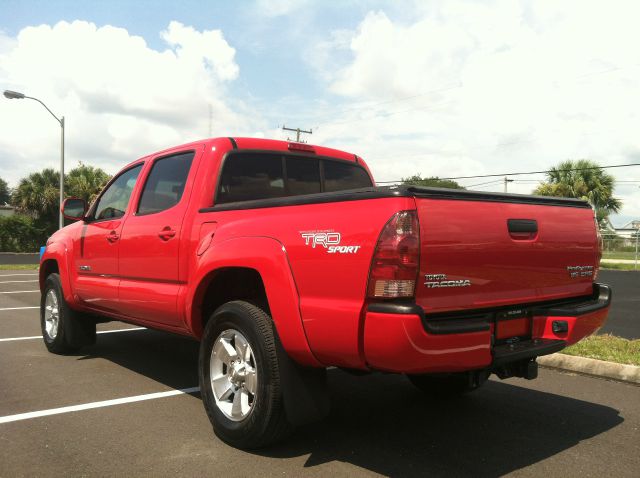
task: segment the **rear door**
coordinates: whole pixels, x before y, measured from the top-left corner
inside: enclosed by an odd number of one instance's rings
[[[116,176],[100,196],[92,210],[82,229],[79,242],[74,248],[74,260],[77,276],[74,291],[86,306],[100,310],[112,311],[117,310],[119,274],[118,265],[118,258],[123,223],[130,212],[130,200],[143,165],[139,163]]]
[[[179,278],[179,255],[183,221],[187,207],[195,174],[196,154],[200,155],[201,151],[189,150],[156,157],[152,160],[134,212],[128,218],[123,228],[119,256],[119,269],[121,278],[119,296],[121,312],[132,317],[149,320],[171,326],[180,326],[177,308],[177,295],[182,284]]]

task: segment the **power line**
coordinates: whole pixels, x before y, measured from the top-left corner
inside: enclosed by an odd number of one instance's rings
[[[483,178],[524,175],[545,174],[553,172],[566,172],[577,171],[596,170],[616,168],[638,166],[640,166],[640,163],[630,163],[626,164],[592,167],[580,168],[558,169],[537,171],[504,173],[479,175],[462,176],[454,177],[438,177],[438,179],[445,180],[472,179],[475,178]],[[392,181],[376,181],[379,183],[395,183],[403,181],[401,180],[396,180]]]

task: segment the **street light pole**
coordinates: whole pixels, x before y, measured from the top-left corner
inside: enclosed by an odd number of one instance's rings
[[[64,227],[64,218],[62,212],[62,207],[64,200],[64,157],[65,145],[64,147],[65,139],[65,119],[63,115],[60,119],[40,100],[34,97],[27,96],[22,93],[9,90],[4,90],[4,96],[9,99],[31,99],[39,103],[54,117],[61,127],[61,146],[60,169],[59,194],[59,227],[60,229]]]

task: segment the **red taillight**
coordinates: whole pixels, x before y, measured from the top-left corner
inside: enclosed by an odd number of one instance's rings
[[[416,279],[418,274],[420,249],[419,236],[419,225],[416,211],[402,211],[395,214],[386,224],[379,237],[372,261],[368,285],[368,297],[373,298],[398,298],[414,296]]]

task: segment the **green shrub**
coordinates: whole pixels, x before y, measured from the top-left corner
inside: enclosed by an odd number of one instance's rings
[[[40,246],[45,244],[46,239],[46,235],[43,229],[37,227],[31,217],[20,215],[13,215],[6,217],[0,217],[0,251],[5,252],[38,252]]]

